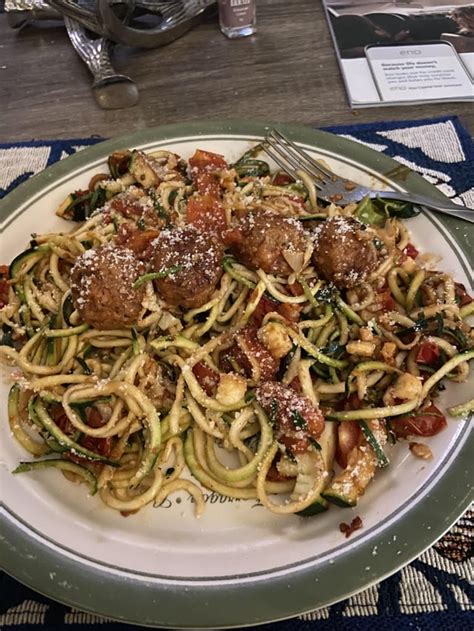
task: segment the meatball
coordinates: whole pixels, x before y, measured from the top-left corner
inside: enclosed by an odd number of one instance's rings
[[[221,265],[225,247],[213,236],[199,231],[191,224],[183,228],[164,229],[153,243],[154,251],[152,266],[154,272],[167,272],[171,267],[176,269],[164,277],[155,280],[156,286],[159,292],[168,304],[189,309],[199,307],[208,301],[213,293],[219,281],[223,271]]]
[[[139,277],[145,273],[145,265],[139,261],[131,250],[110,243],[87,251],[76,260],[71,272],[71,288],[72,298],[75,306],[84,321],[97,329],[106,330],[131,326],[135,323],[140,313],[145,290],[143,286],[134,289],[133,284]]]
[[[341,288],[351,288],[364,281],[377,264],[377,252],[373,243],[374,235],[373,231],[357,220],[351,217],[335,216],[324,221],[314,232],[314,247],[312,259],[317,271],[325,278]]]
[[[231,248],[238,260],[252,269],[261,269],[268,273],[287,275],[295,271],[289,264],[285,255],[289,257],[299,252],[303,254],[307,247],[308,240],[300,223],[296,219],[284,217],[269,211],[262,211],[254,213],[250,213],[242,219],[237,228],[226,236],[226,242]]]

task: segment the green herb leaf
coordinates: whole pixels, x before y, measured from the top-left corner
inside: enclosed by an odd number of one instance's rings
[[[383,197],[378,197],[375,201],[378,208],[384,212],[388,217],[397,217],[405,219],[416,216],[421,212],[420,208],[409,202],[389,199],[391,200],[384,199]]]
[[[317,451],[321,451],[321,446],[315,438],[311,436],[308,436],[308,439],[310,443]]]
[[[161,279],[178,272],[183,268],[183,265],[177,265],[166,268],[159,272],[154,272],[146,274],[140,277],[133,283],[132,287],[135,289],[139,287],[147,281],[157,279]]]
[[[304,418],[297,410],[292,410],[291,413],[292,418],[295,428],[301,430],[307,430],[308,428],[307,422]]]
[[[269,175],[270,171],[269,164],[261,160],[250,159],[245,162],[241,162],[237,163],[234,167],[239,177],[239,178],[252,177],[263,177]]]
[[[75,359],[81,367],[85,375],[90,375],[92,374],[92,372],[88,365],[83,358],[77,356]]]
[[[270,408],[270,416],[269,420],[272,427],[276,427],[278,410],[278,403],[276,399],[272,399],[271,401]]]

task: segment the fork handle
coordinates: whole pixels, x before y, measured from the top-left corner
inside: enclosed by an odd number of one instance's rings
[[[368,195],[372,198],[379,196],[388,199],[411,202],[418,205],[423,206],[435,211],[462,219],[474,224],[474,209],[456,204],[448,200],[444,201],[439,201],[433,198],[429,198],[424,196],[410,193],[391,191],[371,191]]]

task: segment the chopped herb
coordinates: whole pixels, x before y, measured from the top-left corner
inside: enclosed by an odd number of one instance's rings
[[[142,231],[144,231],[146,228],[145,222],[143,217],[141,217],[137,222],[136,224],[138,229]]]
[[[428,329],[432,323],[436,323],[436,328],[431,329],[439,336],[443,333],[444,325],[442,316],[439,312],[436,316],[426,318],[422,316],[417,320],[413,326],[400,329],[395,332],[397,336],[402,336],[417,333],[424,331]]]
[[[176,273],[180,271],[184,267],[181,265],[177,265],[166,268],[159,272],[154,272],[146,274],[140,277],[133,283],[132,287],[135,289],[139,287],[147,281],[157,279],[161,279]]]
[[[71,194],[71,202],[64,211],[65,218],[72,219],[73,221],[80,222],[88,219],[95,210],[103,206],[106,200],[106,190],[99,187],[92,191],[77,191]]]
[[[131,327],[132,345],[132,347],[134,355],[138,355],[140,353],[140,349],[138,341],[138,334],[135,328],[136,327]]]
[[[291,412],[292,419],[295,427],[300,430],[307,430],[308,428],[307,422],[296,409]]]
[[[2,326],[2,335],[0,344],[3,345],[7,346],[14,347],[14,345],[12,335],[12,330],[8,325],[4,324]]]
[[[176,190],[172,190],[168,197],[168,203],[171,205],[173,205],[176,198],[178,194],[178,191]]]
[[[156,213],[160,219],[164,219],[168,220],[169,219],[168,214],[164,208],[163,207],[154,190],[150,188],[149,193],[149,194],[153,202],[153,209]],[[171,198],[171,194],[170,192],[170,196]]]
[[[311,436],[308,436],[308,439],[310,443],[317,451],[321,451],[321,446],[315,438]]]
[[[374,247],[378,250],[380,250],[383,248],[384,244],[384,242],[380,239],[376,237],[373,240]]]
[[[82,353],[82,357],[85,359],[89,357],[92,353],[94,349],[92,345],[86,345]]]
[[[343,354],[345,350],[345,346],[340,344],[339,344],[337,340],[332,340],[325,348],[321,349],[321,353],[332,356],[338,357]]]
[[[276,427],[277,418],[278,410],[278,403],[276,399],[272,399],[271,401],[270,410],[270,416],[269,420],[272,427]]]
[[[119,229],[119,224],[120,226],[118,219],[116,215],[112,215],[112,217],[111,217],[115,232],[117,233]]]
[[[389,444],[394,445],[397,443],[397,437],[391,426],[390,421],[388,421],[387,424],[387,439]]]
[[[387,200],[382,197],[377,197],[375,201],[376,205],[390,217],[397,217],[405,219],[417,216],[420,212],[420,208],[414,205],[413,203],[390,199],[391,200]]]
[[[239,177],[239,178],[254,177],[263,177],[269,175],[270,171],[269,164],[261,160],[254,160],[248,160],[245,162],[240,162],[235,164],[234,167]]]
[[[289,366],[293,358],[298,347],[295,343],[292,347],[288,353],[283,359],[281,363],[279,371],[278,370],[277,381],[281,381]]]
[[[64,301],[63,303],[62,310],[62,316],[66,325],[70,326],[71,325],[70,318],[74,310],[74,306],[71,295],[68,295]]]
[[[83,358],[79,357],[75,357],[76,361],[78,362],[82,369],[84,373],[84,374],[89,375],[93,374],[91,370]]]
[[[153,202],[153,206],[155,211],[160,218],[168,220],[168,215],[166,211],[159,200],[154,190],[150,188],[149,194]]]
[[[338,295],[337,289],[334,284],[330,283],[316,293],[315,298],[319,301],[332,304],[336,302]]]
[[[252,390],[248,390],[246,393],[244,398],[246,403],[253,401],[255,398],[255,392]]]

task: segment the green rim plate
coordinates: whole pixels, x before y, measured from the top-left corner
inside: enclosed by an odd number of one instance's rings
[[[288,618],[341,600],[390,575],[411,561],[443,535],[473,500],[472,481],[474,470],[472,459],[473,441],[467,423],[457,442],[439,465],[437,479],[426,481],[429,491],[400,518],[387,525],[381,524],[369,540],[351,548],[344,554],[316,567],[308,563],[284,567],[263,579],[256,574],[229,576],[222,580],[199,580],[186,582],[186,588],[177,580],[147,578],[108,567],[84,563],[72,554],[50,545],[29,525],[22,522],[3,504],[0,513],[1,535],[1,556],[5,570],[20,581],[51,598],[80,609],[134,624],[179,628],[218,628],[251,625]],[[443,198],[442,194],[419,175],[382,154],[355,142],[324,132],[301,126],[259,122],[226,121],[179,124],[144,130],[104,142],[82,151],[50,167],[19,187],[0,203],[0,219],[5,220],[20,206],[71,172],[108,156],[112,151],[156,141],[174,141],[180,138],[195,138],[197,147],[201,136],[256,138],[264,135],[269,128],[276,126],[297,142],[338,155],[345,161],[377,174],[391,184],[414,192]],[[459,224],[454,218],[429,216],[430,220],[449,242],[473,285],[474,228],[464,223],[463,230],[456,230]],[[51,571],[59,571],[64,580],[59,583],[49,580]]]

